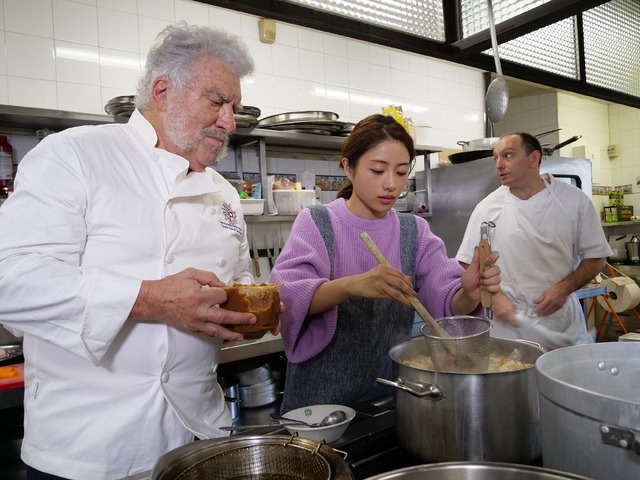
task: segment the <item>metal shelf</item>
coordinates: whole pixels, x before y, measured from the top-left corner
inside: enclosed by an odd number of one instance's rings
[[[282,152],[301,157],[331,160],[335,159],[346,137],[341,136],[319,135],[258,128],[251,129],[239,128],[231,138],[232,143],[236,148],[236,166],[238,175],[242,175],[242,149],[248,147],[256,148],[259,162],[261,181],[264,186],[267,182],[266,165],[267,152]],[[6,105],[0,105],[0,133],[35,136],[37,130],[44,129],[58,131],[77,126],[116,123],[126,123],[128,118],[77,112]],[[425,172],[429,171],[429,154],[441,152],[444,148],[435,146],[415,145],[417,156],[425,156]],[[264,215],[247,218],[248,223],[277,222],[293,221],[296,216],[279,216]],[[430,176],[427,172],[424,179],[424,185],[419,186],[426,191],[427,203],[430,199]],[[431,213],[425,213],[420,216],[429,217]]]
[[[43,129],[48,129],[56,131],[60,131],[67,128],[85,125],[95,125],[113,123],[126,123],[129,119],[125,117],[116,117],[108,115],[101,115],[37,108],[4,105],[0,105],[0,128],[2,132],[35,136],[36,130]]]
[[[309,134],[259,128],[253,129],[239,129],[231,138],[232,143],[235,147],[236,159],[236,172],[242,179],[242,152],[243,148],[251,147],[256,149],[259,163],[260,179],[263,186],[267,184],[266,159],[268,153],[279,152],[289,154],[296,158],[315,158],[321,160],[335,160],[346,137],[338,136]],[[442,147],[419,145],[415,145],[417,156],[424,156],[425,173],[424,184],[416,187],[425,191],[428,204],[431,196],[429,155],[435,153],[443,151]],[[245,217],[245,220],[249,223],[294,221],[295,216],[271,216],[266,214],[261,216]],[[269,198],[265,198],[265,211],[269,211]],[[431,216],[430,212],[420,213],[420,216],[427,218]]]
[[[338,153],[346,138],[343,136],[321,135],[309,134],[266,129],[265,128],[245,129],[239,128],[231,138],[233,143],[239,145],[249,145],[258,141],[258,139],[265,139],[266,146],[269,151],[278,150],[283,148],[287,151],[292,150],[296,152],[301,152],[301,147],[304,151],[311,151],[315,153],[328,152],[333,154]],[[417,156],[426,155],[443,151],[442,147],[419,145],[415,145]]]

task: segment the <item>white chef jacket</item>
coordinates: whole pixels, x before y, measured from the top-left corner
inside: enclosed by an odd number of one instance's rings
[[[528,200],[522,200],[512,195],[508,187],[502,185],[477,205],[470,219],[456,259],[465,263],[471,263],[474,247],[479,244],[481,223],[493,221],[496,225],[491,234],[491,248],[501,254],[497,263],[501,269],[501,289],[515,304],[518,321],[525,326],[517,328],[503,322],[493,322],[492,336],[507,338],[522,338],[536,341],[548,350],[572,344],[589,342],[584,315],[575,295],[571,295],[561,309],[549,316],[536,316],[532,313],[536,306],[533,301],[548,288],[572,273],[582,259],[607,257],[611,252],[596,212],[589,198],[579,189],[546,174],[542,176],[546,187]]]
[[[231,422],[215,373],[222,340],[205,338],[161,324],[126,321],[143,279],[154,280],[193,267],[214,272],[224,283],[253,283],[244,220],[237,191],[213,169],[188,173],[188,161],[155,146],[158,138],[151,124],[136,110],[128,123],[73,128],[47,137],[20,162],[15,192],[0,210],[0,322],[24,331],[25,379],[25,434],[21,458],[32,467],[71,479],[116,479],[151,469],[159,456],[194,439],[227,435],[216,428]]]

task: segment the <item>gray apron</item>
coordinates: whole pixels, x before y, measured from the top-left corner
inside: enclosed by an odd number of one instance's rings
[[[388,299],[353,298],[339,305],[336,332],[327,347],[317,356],[298,364],[288,362],[285,380],[284,396],[281,408],[282,413],[301,407],[316,404],[337,404],[351,406],[372,401],[392,394],[391,390],[376,383],[378,377],[392,379],[392,363],[387,353],[393,346],[410,339],[414,320],[414,309]],[[398,213],[400,221],[402,273],[415,278],[415,264],[417,245],[417,227],[414,215]],[[311,211],[312,217],[321,234],[326,246],[331,267],[330,280],[334,279],[333,231],[328,211],[324,206],[312,206]]]

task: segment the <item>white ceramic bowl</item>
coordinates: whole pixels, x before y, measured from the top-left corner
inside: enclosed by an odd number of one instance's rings
[[[355,410],[347,406],[327,404],[328,405],[314,405],[300,408],[287,412],[284,416],[291,419],[303,421],[310,424],[321,422],[330,413],[337,410],[343,410],[347,416],[346,420],[337,424],[321,427],[309,427],[302,425],[285,425],[286,429],[292,434],[298,434],[298,436],[310,439],[319,442],[324,440],[327,444],[333,442],[341,437],[356,414]],[[287,420],[282,420],[279,422],[285,424]]]

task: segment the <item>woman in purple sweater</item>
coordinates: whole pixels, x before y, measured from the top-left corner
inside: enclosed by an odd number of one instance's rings
[[[287,309],[281,316],[282,337],[288,362],[282,408],[284,412],[303,406],[318,404],[339,404],[351,406],[371,401],[390,394],[389,389],[376,384],[376,377],[391,378],[392,365],[387,353],[390,348],[410,338],[415,313],[405,295],[416,295],[434,317],[467,314],[478,308],[480,292],[478,251],[466,272],[454,259],[448,259],[443,242],[430,232],[429,224],[421,217],[396,213],[392,206],[404,188],[415,159],[414,142],[404,128],[391,117],[375,114],[359,121],[341,148],[341,162],[349,181],[336,200],[325,206],[315,206],[300,212],[293,225],[291,234],[271,274],[270,282],[282,283],[281,298]],[[358,236],[365,230],[393,267],[380,265]],[[491,292],[499,291],[499,267],[491,266],[482,275],[482,285]],[[498,255],[493,251],[490,258],[494,263]]]

